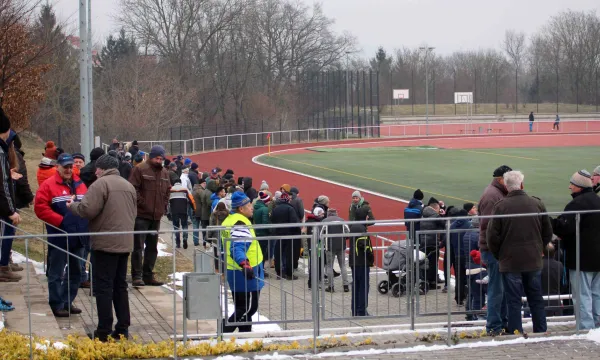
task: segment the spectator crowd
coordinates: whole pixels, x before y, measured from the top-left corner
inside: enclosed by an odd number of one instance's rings
[[[173,225],[176,249],[194,247],[214,254],[216,272],[223,274],[232,293],[235,309],[223,331],[251,331],[252,316],[258,311],[260,293],[269,277],[297,281],[302,255],[316,254],[318,277],[326,292],[336,292],[335,279],[341,275],[341,291],[351,294],[351,316],[368,316],[370,269],[376,264],[372,241],[368,230],[375,222],[374,210],[359,190],[349,194],[348,204],[332,204],[328,195],[317,196],[308,207],[295,184],[283,184],[273,189],[265,179],[256,188],[253,178],[217,167],[201,169],[199,164],[181,155],[168,159],[164,147],[155,144],[147,154],[140,150],[137,142],[123,144],[114,139],[107,154],[102,148],[94,148],[89,155],[65,152],[48,140],[37,173],[38,189],[34,195],[30,188],[19,137],[11,128],[9,118],[0,110],[0,213],[3,223],[0,259],[0,282],[19,282],[23,267],[11,261],[12,239],[21,220],[19,210],[32,205],[36,216],[45,223],[50,244],[47,255],[48,301],[55,317],[69,317],[83,312],[74,303],[80,288],[93,288],[99,319],[94,335],[101,340],[129,336],[130,317],[127,274],[129,264],[132,287],[164,285],[155,275],[161,221],[166,216]],[[403,212],[408,235],[426,256],[429,264],[423,292],[452,289],[448,265],[453,269],[455,302],[467,310],[467,321],[485,318],[487,331],[494,335],[523,332],[521,311],[527,307],[526,315],[532,317],[534,332],[547,332],[546,315],[564,315],[563,306],[573,304],[580,309],[582,328],[591,329],[599,326],[600,268],[600,212],[574,214],[568,212],[600,210],[600,200],[597,196],[600,166],[591,174],[585,170],[578,171],[568,180],[572,198],[565,208],[566,213],[555,218],[548,216],[542,200],[526,194],[524,173],[503,165],[493,171],[491,183],[485,188],[479,202],[450,206],[432,197],[425,203],[425,194],[417,189]],[[0,298],[0,311],[15,309],[9,300]],[[311,282],[314,256],[309,258],[308,289],[316,285]],[[441,250],[445,250],[443,271],[437,271]],[[315,235],[318,249],[313,249],[314,243],[303,235]],[[558,298],[569,291],[579,296]],[[357,223],[346,225],[342,216]],[[336,207],[346,207],[347,213],[342,214]],[[113,307],[117,322],[113,327]],[[86,267],[88,256],[93,267]],[[333,270],[336,260],[340,271]]]

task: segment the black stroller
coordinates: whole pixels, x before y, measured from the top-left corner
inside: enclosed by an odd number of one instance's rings
[[[406,293],[408,281],[408,254],[407,245],[405,240],[401,240],[393,243],[387,249],[384,254],[383,267],[389,279],[380,281],[377,286],[378,290],[381,294],[386,294],[391,291],[392,296],[399,297]],[[429,267],[427,255],[421,251],[415,250],[414,255],[414,264],[417,264],[413,270],[413,275],[419,270],[419,281],[418,286],[421,295],[427,294],[428,289],[428,285],[425,279],[426,271]],[[416,278],[412,280],[416,282]]]

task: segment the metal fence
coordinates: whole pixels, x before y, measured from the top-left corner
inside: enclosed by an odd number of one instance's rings
[[[205,257],[205,263],[195,266],[195,273],[186,275],[213,275],[218,283],[216,294],[203,294],[218,300],[218,326],[213,334],[189,334],[186,319],[202,318],[202,308],[195,313],[198,317],[190,316],[195,305],[204,304],[207,313],[210,300],[190,301],[198,287],[190,287],[184,282],[184,298],[179,297],[173,290],[173,339],[224,338],[224,329],[254,325],[254,336],[261,334],[256,326],[275,324],[279,326],[276,332],[286,334],[311,333],[316,352],[316,339],[327,329],[354,331],[404,327],[414,330],[420,326],[443,323],[447,328],[449,342],[454,326],[467,323],[481,325],[477,318],[485,315],[485,268],[465,265],[473,263],[463,253],[465,245],[460,241],[455,244],[454,239],[462,239],[465,234],[479,232],[477,228],[455,229],[451,225],[458,221],[469,222],[471,217],[406,220],[378,220],[376,225],[370,222],[348,222],[254,225],[254,230],[268,230],[272,235],[255,238],[265,250],[263,264],[269,264],[276,258],[275,271],[265,265],[264,287],[256,299],[235,297],[243,293],[233,279],[214,274],[227,272],[227,262],[224,255],[232,240],[221,235],[225,227],[208,227],[219,234],[216,239],[210,239],[202,232],[202,238],[215,242],[215,252],[195,249],[195,257]],[[574,316],[576,329],[580,330],[581,320],[580,309],[571,302],[571,293],[576,304],[580,304],[580,292],[571,292],[578,284],[568,284],[568,279],[559,276],[559,284],[551,284],[551,275],[540,280],[551,288],[561,288],[560,293],[543,293],[547,317]],[[501,218],[570,215],[575,217],[577,264],[574,270],[580,279],[581,222],[598,211],[508,215],[479,217],[497,219]],[[174,234],[187,232],[179,229],[173,230],[164,227],[158,231],[71,234],[83,236],[132,234],[154,234],[171,236],[172,256],[172,290],[177,289],[176,241]],[[19,229],[20,233],[12,238],[25,240],[25,257],[29,268],[29,246],[33,240],[55,248],[51,240],[63,234],[32,234]],[[400,221],[411,224],[443,221],[443,228],[417,231],[413,237],[399,225]],[[250,320],[245,317],[233,317],[230,307],[248,309],[252,301],[257,301],[256,315]],[[67,254],[69,258],[88,262],[91,274],[93,264],[66,249],[59,249]],[[369,225],[367,232],[353,232],[359,224]],[[307,242],[302,257],[297,253],[303,240]],[[349,252],[372,247],[373,258],[366,252]],[[398,265],[389,261],[394,255],[403,259]],[[440,257],[442,247],[447,260],[444,266]],[[176,313],[180,305],[185,309],[183,317]],[[202,229],[192,228],[187,230],[188,236]],[[339,269],[342,279],[337,279],[333,269]],[[557,251],[563,251],[559,240],[555,243]],[[178,331],[177,323],[183,321],[183,331]],[[333,229],[348,226],[348,230],[340,232]],[[447,292],[443,292],[442,285],[447,278]],[[546,258],[562,259],[546,252]],[[339,257],[338,267],[334,267],[334,256]],[[466,245],[467,253],[475,249],[470,245]],[[524,300],[523,309],[527,315],[528,307]],[[174,355],[180,344],[174,343]],[[31,325],[31,307],[29,306],[29,321]],[[96,322],[92,313],[92,328]],[[31,287],[28,276],[26,288]],[[29,334],[32,340],[32,330],[30,325]]]
[[[382,138],[405,138],[423,136],[475,136],[565,132],[566,133],[580,133],[600,131],[600,119],[581,117],[574,117],[561,120],[558,125],[558,131],[554,128],[554,118],[548,117],[535,121],[530,132],[528,120],[521,118],[512,118],[480,117],[475,119],[470,119],[445,121],[441,119],[429,122],[419,121],[410,121],[397,124],[393,122],[376,126],[346,127],[337,127],[317,129],[300,129],[224,135],[187,139],[147,141],[138,141],[141,150],[149,152],[152,146],[158,144],[163,145],[170,154],[180,154],[187,155],[211,151],[264,146],[269,143],[269,136],[272,145],[283,145],[303,143],[316,143],[325,141]],[[109,144],[103,144],[103,149],[108,150]]]

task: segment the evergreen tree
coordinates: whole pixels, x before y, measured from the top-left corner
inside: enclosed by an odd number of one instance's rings
[[[138,47],[135,41],[135,39],[126,37],[125,30],[122,28],[119,33],[118,39],[111,35],[107,38],[106,45],[102,48],[99,60],[103,68],[109,66],[114,66],[119,59],[130,56],[136,55],[138,51]]]
[[[391,66],[392,60],[391,55],[389,58],[383,47],[380,47],[375,55],[375,57],[370,60],[370,66],[373,71],[385,72],[389,72]]]

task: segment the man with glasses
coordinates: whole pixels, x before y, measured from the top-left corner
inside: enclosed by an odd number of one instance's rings
[[[81,280],[81,271],[80,260],[69,255],[66,251],[79,257],[83,257],[83,248],[88,245],[89,237],[85,236],[67,236],[68,233],[88,233],[88,221],[68,211],[67,202],[72,199],[77,202],[81,201],[88,189],[80,178],[73,174],[74,159],[70,154],[64,153],[58,157],[56,173],[42,184],[36,194],[34,206],[34,210],[39,219],[47,223],[46,227],[48,234],[60,234],[65,236],[52,237],[48,238],[49,243],[57,247],[48,246],[48,266],[47,271],[49,299],[50,307],[56,317],[68,317],[72,314],[80,314],[82,311],[73,305]],[[69,275],[63,278],[64,269],[69,263],[68,270]]]

